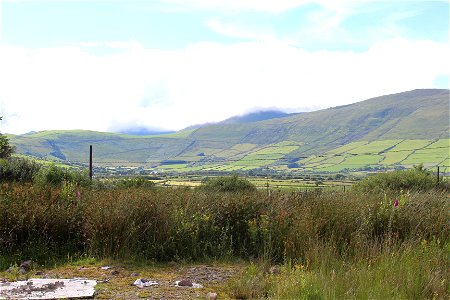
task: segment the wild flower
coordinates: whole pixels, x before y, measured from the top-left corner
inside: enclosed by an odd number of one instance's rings
[[[394,208],[398,207],[399,205],[399,200],[397,199],[395,199],[394,204],[393,203]]]

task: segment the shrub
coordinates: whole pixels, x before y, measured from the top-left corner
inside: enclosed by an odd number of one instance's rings
[[[39,171],[41,167],[40,165],[30,160],[21,158],[9,158],[0,160],[0,182],[16,181],[19,182],[32,182],[33,178]]]
[[[49,166],[41,168],[33,178],[34,182],[42,185],[46,185],[59,186],[66,182],[74,183],[81,186],[89,186],[90,182],[87,171],[84,171],[72,170],[56,166],[53,164]]]
[[[433,189],[436,185],[436,178],[428,171],[420,166],[410,170],[392,171],[393,172],[379,173],[368,177],[354,185],[354,190],[365,192],[370,192],[410,190],[419,191],[425,191]]]
[[[0,159],[9,158],[14,151],[15,151],[15,147],[10,145],[8,138],[0,133]],[[2,119],[2,117],[0,117],[0,122]]]
[[[204,181],[201,187],[202,188],[209,191],[220,192],[235,192],[256,191],[256,186],[246,179],[239,178],[236,174],[232,176],[228,176],[218,177]]]

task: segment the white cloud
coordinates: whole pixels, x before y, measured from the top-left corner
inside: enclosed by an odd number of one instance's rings
[[[87,129],[104,131],[122,124],[173,129],[180,129],[188,125],[219,120],[260,107],[296,108],[301,107],[327,107],[349,103],[385,94],[420,88],[430,88],[438,75],[450,75],[449,45],[426,41],[412,41],[395,39],[374,44],[367,52],[308,51],[274,42],[254,42],[225,45],[213,43],[198,43],[176,51],[165,51],[145,48],[137,42],[109,44],[121,47],[121,52],[100,56],[89,52],[89,48],[77,46],[32,50],[20,47],[1,46],[0,53],[0,114],[5,116],[0,132],[22,133],[34,130],[57,129]]]
[[[322,1],[300,0],[284,0],[282,1],[270,0],[213,0],[215,1],[208,0],[164,0],[161,2],[182,8],[205,9],[223,11],[225,10],[230,11],[259,11],[277,14],[310,2],[320,2]]]
[[[273,14],[277,14],[311,3],[316,3],[330,10],[339,10],[346,7],[353,6],[358,6],[370,3],[372,3],[392,2],[392,0],[324,0],[245,0],[160,0],[159,3],[169,5],[173,9],[211,10],[225,12],[232,12],[255,11]],[[414,2],[435,1],[437,0],[396,0],[396,2]],[[442,0],[440,1],[444,2],[447,0]],[[144,3],[146,0],[142,0]],[[153,2],[149,4],[154,4]]]
[[[308,2],[315,3],[320,5],[306,14],[297,16],[302,22],[289,28],[276,29],[270,20],[263,23],[252,24],[241,18],[223,18],[215,17],[208,20],[207,25],[216,32],[229,37],[257,41],[273,42],[277,41],[303,48],[315,49],[330,48],[365,48],[375,43],[388,39],[400,38],[405,35],[406,28],[400,25],[399,21],[418,15],[420,12],[412,8],[407,11],[398,12],[393,10],[378,18],[374,24],[357,27],[347,28],[342,24],[352,17],[386,10],[391,7],[393,3],[386,3],[370,1],[297,1],[295,5],[299,6]],[[257,9],[256,5],[252,8]]]
[[[229,37],[258,41],[271,42],[276,42],[278,39],[275,34],[270,28],[266,27],[250,27],[237,22],[225,22],[218,18],[212,18],[206,23],[210,28],[216,32]]]

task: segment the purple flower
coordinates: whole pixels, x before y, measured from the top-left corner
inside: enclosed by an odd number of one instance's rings
[[[396,207],[398,207],[399,203],[399,201],[400,200],[396,199],[393,206]]]
[[[80,199],[81,195],[80,191],[77,191],[76,194],[76,198],[79,199]]]

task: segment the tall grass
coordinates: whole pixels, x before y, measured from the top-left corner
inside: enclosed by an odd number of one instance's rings
[[[2,183],[0,189],[0,269],[22,259],[31,259],[46,263],[50,258],[82,255],[86,254],[101,258],[129,258],[161,261],[235,257],[246,259],[264,258],[268,265],[277,263],[285,264],[285,272],[277,277],[256,273],[268,284],[257,284],[263,292],[246,295],[245,290],[252,290],[244,283],[236,283],[242,298],[268,296],[281,299],[306,297],[333,298],[422,297],[435,297],[448,296],[448,263],[450,227],[449,222],[450,196],[442,191],[382,194],[327,192],[293,193],[253,191],[241,193],[214,192],[203,189],[176,188],[150,189],[144,187],[96,189],[66,183],[55,187],[36,184]]]
[[[68,184],[56,187],[27,184],[6,183],[1,185],[0,196],[0,245],[4,253],[14,254],[26,252],[29,246],[38,244],[47,251],[87,252],[104,257],[141,256],[155,260],[196,259],[208,257],[238,256],[244,258],[267,255],[275,262],[281,262],[287,257],[301,260],[304,264],[310,248],[320,242],[327,242],[338,255],[350,257],[362,251],[367,251],[367,243],[374,243],[389,246],[389,243],[412,240],[433,239],[447,241],[449,236],[449,194],[437,192],[404,194],[394,197],[365,194],[339,193],[273,193],[269,195],[260,191],[245,193],[218,193],[182,188],[168,189],[126,188],[121,189],[95,190]],[[400,199],[398,207],[394,206],[396,199]]]

